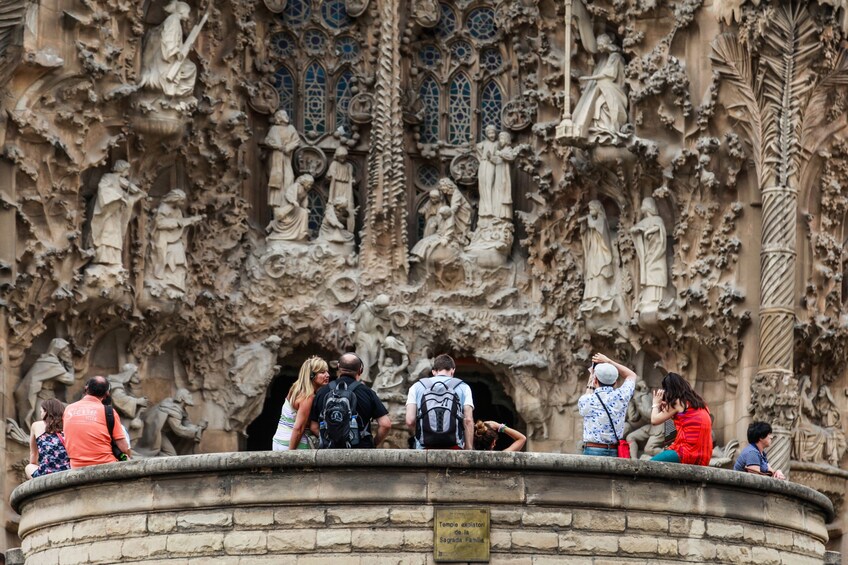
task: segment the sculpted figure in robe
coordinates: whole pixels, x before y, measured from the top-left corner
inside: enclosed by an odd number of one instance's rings
[[[440,224],[439,219],[439,211],[443,204],[442,193],[437,189],[433,189],[429,192],[427,203],[421,208],[424,216],[425,224],[422,238],[425,238],[436,233]]]
[[[270,223],[267,229],[269,234],[267,239],[281,241],[307,241],[309,236],[309,215],[307,194],[314,182],[313,176],[306,174],[298,177],[286,190],[284,204],[274,207],[274,218]]]
[[[476,145],[476,156],[479,162],[478,171],[478,189],[479,195],[478,218],[488,218],[495,215],[496,169],[502,160],[498,153],[499,147],[497,136],[497,130],[494,126],[490,125],[484,129],[484,139]]]
[[[285,202],[285,191],[295,180],[292,164],[293,153],[301,145],[301,139],[295,127],[290,123],[290,119],[286,111],[280,109],[274,115],[271,126],[263,142],[271,151],[269,163],[269,179],[268,183],[269,197],[269,206],[274,207],[283,206]]]
[[[627,121],[628,100],[624,88],[624,60],[617,47],[608,35],[603,34],[597,38],[597,47],[602,56],[598,61],[593,74],[579,78],[586,85],[573,113],[574,124],[582,136],[593,142],[604,144],[616,144],[623,140],[622,127]]]
[[[329,202],[335,202],[340,199],[346,201],[346,208],[348,212],[347,225],[347,231],[353,233],[355,228],[355,209],[353,187],[353,166],[347,162],[348,150],[344,147],[338,147],[335,152],[333,161],[330,165],[326,176],[330,179],[329,192]]]
[[[156,296],[163,291],[170,298],[176,298],[185,294],[186,289],[187,267],[185,236],[186,229],[190,226],[198,223],[204,219],[204,215],[184,217],[181,208],[186,203],[186,195],[181,189],[174,189],[164,196],[154,216],[151,238],[151,267],[146,282]]]
[[[113,172],[104,174],[99,183],[95,205],[91,221],[91,236],[95,254],[94,263],[118,268],[122,267],[122,256],[124,237],[136,202],[144,196],[144,192],[129,180],[129,162],[119,159],[113,166]]]
[[[650,306],[656,307],[661,301],[668,279],[666,252],[667,245],[666,238],[666,229],[653,198],[647,197],[643,199],[641,210],[643,215],[642,220],[630,229],[639,261],[640,301],[637,310],[641,310]]]
[[[166,96],[179,97],[190,96],[193,92],[197,73],[195,64],[187,57],[200,29],[206,20],[206,15],[189,36],[187,42],[183,42],[183,22],[189,18],[191,8],[184,2],[173,0],[165,7],[165,11],[169,14],[161,24],[152,30],[145,44],[142,57],[142,67],[140,85],[149,90],[162,91]]]
[[[40,414],[39,410],[43,401],[48,399],[57,398],[56,390],[74,384],[74,372],[72,352],[70,345],[65,339],[55,338],[50,343],[47,351],[39,357],[17,386],[14,392],[14,396],[20,425],[28,433],[33,420]]]
[[[509,132],[503,131],[498,134],[498,148],[495,155],[494,180],[492,185],[490,197],[492,216],[511,221],[513,216],[512,186],[510,168],[512,162],[517,158],[519,149],[511,146],[511,136]]]
[[[841,415],[829,389],[826,385],[822,385],[817,393],[813,393],[809,376],[804,376],[800,392],[800,412],[797,426],[793,431],[792,459],[800,461],[822,463],[838,466],[839,462],[846,450],[846,440],[841,423]]]
[[[352,254],[354,251],[354,234],[348,230],[348,214],[347,201],[343,198],[338,198],[328,203],[320,228],[317,241],[329,244],[333,249],[342,254]]]
[[[363,365],[362,381],[370,383],[372,381],[371,374],[371,367],[377,362],[381,346],[391,330],[391,322],[388,315],[388,307],[391,299],[385,294],[380,294],[371,301],[363,301],[353,312],[348,319],[346,326],[347,331],[355,347],[356,353],[362,361]]]
[[[148,407],[148,398],[143,396],[135,396],[133,388],[141,383],[137,365],[128,362],[122,368],[121,372],[107,377],[110,387],[110,396],[114,407],[118,412],[124,422],[129,422],[128,426],[129,430],[140,430],[144,423],[139,416],[142,409]]]
[[[613,276],[614,276],[612,247],[606,217],[602,203],[597,200],[592,200],[589,204],[589,214],[580,220],[584,225],[582,236],[584,259],[584,289],[583,300],[579,310],[585,312],[608,313],[614,309],[614,299]]]
[[[172,456],[193,454],[196,445],[201,441],[203,432],[207,426],[207,421],[201,420],[197,425],[191,422],[185,406],[194,406],[191,394],[188,390],[179,388],[173,398],[167,398],[145,411],[144,416],[144,431],[135,451],[143,457]]]
[[[458,188],[454,182],[448,178],[442,178],[439,182],[439,189],[446,200],[446,204],[450,207],[454,223],[455,234],[458,243],[462,246],[466,245],[468,241],[473,211],[471,205],[467,199]]]
[[[375,379],[373,386],[374,390],[382,393],[389,392],[397,392],[399,387],[404,383],[410,361],[407,346],[399,339],[390,335],[383,342],[380,350],[378,362],[379,373]],[[398,356],[401,360],[397,363],[392,355]]]

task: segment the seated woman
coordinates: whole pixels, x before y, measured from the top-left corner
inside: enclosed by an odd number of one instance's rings
[[[306,360],[301,367],[297,381],[293,384],[288,393],[282,409],[277,431],[272,440],[272,451],[283,451],[293,449],[310,449],[310,445],[305,435],[309,425],[309,416],[316,391],[329,382],[328,363],[316,355]]]
[[[41,405],[41,420],[32,423],[30,438],[30,463],[25,467],[25,472],[28,479],[52,473],[70,469],[70,461],[65,447],[63,433],[63,425],[64,403],[54,398],[45,400]]]
[[[494,450],[494,448],[500,433],[504,433],[512,439],[514,442],[502,451],[520,451],[523,447],[526,441],[526,436],[518,431],[493,421],[485,421],[477,420],[474,433],[474,450]]]
[[[651,422],[655,426],[673,418],[677,432],[676,438],[669,448],[661,452],[651,459],[655,461],[679,463],[708,466],[712,452],[712,423],[709,411],[704,400],[690,385],[686,380],[676,373],[668,373],[661,382],[662,389],[655,391],[652,405]]]

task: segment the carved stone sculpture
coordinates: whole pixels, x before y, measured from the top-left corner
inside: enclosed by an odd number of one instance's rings
[[[190,6],[184,2],[173,0],[164,9],[169,14],[161,24],[152,30],[145,44],[142,59],[142,67],[140,86],[148,90],[159,91],[169,97],[183,97],[190,96],[194,89],[197,72],[195,64],[187,58],[189,52],[206,18],[192,31],[187,40],[183,42],[182,22],[190,17]]]
[[[438,224],[436,232],[419,240],[410,252],[410,263],[421,263],[425,269],[425,278],[432,272],[440,284],[444,284],[443,273],[445,267],[454,263],[461,253],[461,248],[458,244],[455,218],[450,207],[442,204],[435,219]]]
[[[646,383],[640,380],[636,384],[636,390],[627,410],[625,430],[624,434],[631,447],[631,459],[648,459],[662,450],[664,438],[663,425],[651,425],[650,420],[652,405],[652,394]]]
[[[428,195],[428,202],[423,206],[423,211],[425,222],[423,233],[423,238],[436,234],[441,223],[439,213],[443,203],[441,192],[437,189],[432,189]]]
[[[421,27],[428,28],[434,27],[438,23],[440,15],[439,6],[438,2],[435,0],[413,0],[413,16],[415,20]]]
[[[144,427],[142,436],[134,450],[139,456],[146,457],[189,455],[193,453],[196,446],[201,440],[203,432],[207,426],[207,422],[202,420],[195,425],[191,421],[185,407],[194,405],[191,393],[187,389],[179,388],[173,398],[167,398],[149,408],[143,415]]]
[[[277,362],[278,351],[282,341],[280,337],[273,335],[261,341],[254,342],[238,348],[233,355],[233,363],[228,372],[227,386],[219,397],[227,414],[226,430],[234,430],[242,433],[261,411],[265,396],[271,381],[279,369]]]
[[[653,198],[645,197],[642,203],[643,218],[631,229],[639,263],[640,300],[636,311],[655,310],[662,299],[668,280],[666,250],[667,246],[666,237],[666,229]]]
[[[846,449],[846,439],[841,424],[841,415],[828,386],[821,385],[816,394],[812,393],[810,377],[805,376],[802,381],[800,395],[801,406],[798,424],[793,433],[792,456],[794,460],[829,464],[837,467]]]
[[[350,255],[354,253],[354,234],[347,229],[349,225],[348,220],[349,214],[347,201],[343,198],[338,198],[328,202],[319,231],[317,241],[326,245],[333,253],[341,255]]]
[[[379,372],[374,380],[373,386],[374,390],[380,392],[382,397],[385,393],[402,393],[407,391],[401,389],[405,382],[410,361],[407,347],[401,340],[396,337],[388,335],[381,345],[378,361]]]
[[[91,221],[91,237],[94,248],[94,263],[119,270],[122,266],[122,256],[125,236],[135,203],[144,196],[144,192],[129,180],[129,163],[119,159],[113,166],[113,172],[104,174],[99,183],[95,205]]]
[[[137,365],[128,362],[122,368],[121,372],[107,377],[110,385],[110,396],[112,400],[112,404],[121,416],[122,420],[131,432],[142,428],[143,422],[140,416],[142,409],[148,407],[148,399],[144,396],[137,396],[134,390],[141,382]]]
[[[615,145],[620,143],[627,137],[622,132],[622,127],[627,121],[628,100],[624,88],[624,61],[617,47],[606,34],[597,37],[597,47],[602,55],[595,67],[594,74],[579,78],[585,84],[583,92],[574,110],[574,124],[583,137],[594,143]]]
[[[496,169],[501,160],[498,154],[499,146],[496,127],[490,125],[485,128],[484,133],[485,138],[476,145],[476,156],[479,163],[478,170],[478,188],[479,196],[478,217],[485,218],[496,216],[500,209],[496,210],[495,205],[497,199],[496,192],[498,191],[496,175]]]
[[[286,190],[284,203],[273,208],[274,217],[267,228],[269,241],[293,241],[306,242],[309,237],[309,215],[307,194],[314,182],[312,175],[301,175]]]
[[[345,147],[341,146],[336,149],[333,161],[330,165],[326,175],[330,181],[329,190],[329,202],[335,202],[339,200],[344,200],[348,214],[346,222],[347,230],[353,234],[355,227],[355,208],[353,188],[353,165],[347,162],[348,151]]]
[[[391,322],[388,316],[388,307],[390,300],[386,294],[379,294],[371,301],[364,301],[355,309],[347,320],[346,327],[348,335],[355,346],[356,352],[363,364],[362,380],[371,383],[371,367],[378,361],[381,345],[385,340],[391,329]]]
[[[154,216],[151,235],[150,254],[150,266],[145,283],[154,297],[164,295],[171,299],[184,296],[186,289],[187,265],[185,235],[187,228],[202,221],[206,216],[199,215],[184,217],[181,207],[186,203],[186,195],[181,189],[174,189],[164,196]]]
[[[285,202],[285,191],[295,180],[292,163],[295,150],[301,145],[301,139],[295,127],[291,125],[288,113],[284,110],[278,110],[273,117],[271,126],[263,142],[270,150],[269,166],[268,199],[269,206],[274,207],[283,206]]]
[[[439,188],[452,212],[456,236],[459,242],[464,245],[468,240],[468,235],[470,231],[473,210],[468,200],[452,180],[443,177],[439,182]]]
[[[582,235],[584,259],[584,292],[580,310],[588,314],[596,313],[603,314],[613,311],[615,307],[613,281],[614,274],[612,248],[605,212],[603,206],[600,201],[594,200],[589,203],[589,214],[580,219],[585,224]]]
[[[14,394],[20,426],[28,433],[32,422],[39,417],[39,410],[42,402],[47,399],[58,398],[64,401],[64,387],[74,385],[74,370],[71,346],[67,341],[61,338],[55,338],[50,343],[47,351],[38,358],[15,389]]]

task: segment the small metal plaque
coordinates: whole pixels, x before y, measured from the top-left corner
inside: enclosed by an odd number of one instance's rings
[[[437,508],[435,512],[434,525],[434,561],[439,562],[481,562],[488,563],[490,559],[490,516],[489,509],[473,508]]]

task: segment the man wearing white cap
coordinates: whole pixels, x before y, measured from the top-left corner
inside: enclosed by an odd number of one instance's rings
[[[617,457],[617,449],[619,438],[623,438],[627,407],[634,394],[636,382],[638,378],[635,372],[597,352],[592,358],[593,364],[589,369],[589,377],[585,392],[578,402],[579,413],[583,416],[583,455]],[[625,377],[624,383],[618,388],[614,387],[620,375]]]

